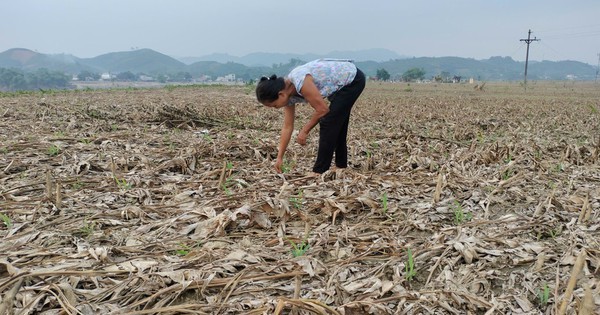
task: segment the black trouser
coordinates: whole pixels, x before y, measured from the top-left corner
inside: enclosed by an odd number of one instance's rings
[[[363,72],[357,69],[356,75],[353,81],[339,90],[329,97],[330,103],[328,114],[321,118],[319,122],[320,126],[320,135],[317,159],[312,170],[317,173],[323,173],[329,169],[335,152],[335,163],[337,167],[342,168],[347,167],[348,161],[347,134],[351,110],[354,104],[364,89],[366,81]]]

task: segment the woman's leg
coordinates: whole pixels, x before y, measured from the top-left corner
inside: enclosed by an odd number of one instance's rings
[[[361,70],[357,70],[356,76],[352,83],[337,91],[331,101],[329,109],[329,113],[320,120],[320,135],[317,159],[313,168],[313,172],[320,173],[327,171],[330,167],[334,151],[336,152],[336,164],[339,168],[347,166],[347,144],[346,142],[349,119],[351,110],[354,104],[362,92],[365,86],[365,77]]]
[[[348,163],[347,135],[348,131],[349,121],[350,117],[349,112],[346,117],[343,125],[339,134],[337,141],[337,146],[335,150],[335,163],[336,167],[341,168],[346,168]]]

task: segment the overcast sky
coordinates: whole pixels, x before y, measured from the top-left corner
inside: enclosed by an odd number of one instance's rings
[[[529,60],[577,60],[596,66],[600,49],[600,0],[536,0],[415,0],[411,1],[391,0],[309,0],[297,1],[275,0],[79,0],[3,0],[0,11],[0,52],[12,48],[27,48],[43,53],[65,53],[84,58],[97,56],[108,52],[125,51],[135,48],[149,48],[174,57],[196,57],[213,53],[226,53],[240,57],[253,52],[304,53],[325,53],[335,50],[357,50],[373,48],[386,48],[403,55],[422,57],[458,56],[485,60],[492,56],[508,56],[520,61],[525,60],[526,44],[518,40],[526,38],[529,28],[540,41],[531,43]]]

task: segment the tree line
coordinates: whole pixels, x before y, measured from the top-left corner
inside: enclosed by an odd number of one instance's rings
[[[32,72],[22,72],[18,70],[2,68],[0,68],[0,91],[36,90],[39,89],[67,89],[70,85],[71,77],[61,72],[55,71],[49,71],[48,69],[42,68]]]
[[[411,82],[419,80],[424,80],[426,71],[422,68],[411,68],[404,72],[399,78],[395,78],[395,80],[400,80],[406,82]],[[376,76],[377,80],[386,81],[390,80],[391,76],[385,68],[381,68],[376,70]]]

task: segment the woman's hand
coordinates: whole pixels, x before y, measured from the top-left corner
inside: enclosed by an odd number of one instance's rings
[[[303,130],[300,130],[297,137],[297,143],[304,146],[306,144],[307,136],[308,138],[308,133]]]
[[[275,162],[275,164],[274,166],[276,170],[278,173],[282,173],[282,168],[281,170],[283,163],[283,159],[281,158],[277,158]]]

